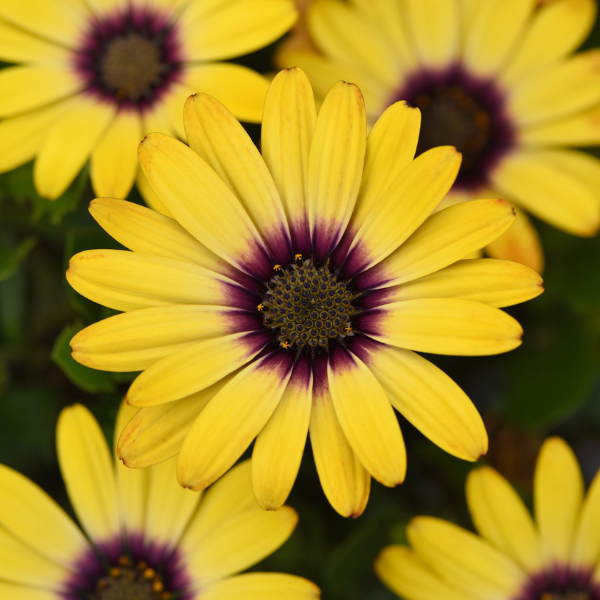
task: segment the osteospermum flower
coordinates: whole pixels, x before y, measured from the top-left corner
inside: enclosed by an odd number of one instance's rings
[[[260,122],[268,81],[247,67],[217,61],[239,56],[267,45],[289,29],[298,15],[291,0],[94,0],[86,3],[67,0],[10,0],[0,2],[0,60],[18,64],[0,71],[0,153],[0,173],[34,159],[34,181],[39,194],[51,199],[59,197],[90,158],[92,184],[97,195],[126,198],[136,178],[141,191],[149,201],[157,203],[139,171],[135,149],[145,132],[157,131],[184,136],[181,111],[185,98],[195,91],[205,91],[220,99],[243,121]]]
[[[58,458],[68,494],[75,513],[87,537],[63,510],[35,484],[14,470],[0,464],[0,597],[10,600],[196,600],[262,600],[267,596],[276,600],[313,600],[319,597],[319,590],[313,583],[299,577],[274,573],[254,573],[234,575],[270,554],[290,536],[297,522],[297,515],[289,506],[276,513],[261,511],[252,496],[249,462],[241,463],[203,496],[181,488],[176,481],[173,460],[142,471],[132,471],[113,459],[99,426],[89,411],[80,404],[62,411],[57,428]],[[126,406],[121,409],[117,425],[117,433],[133,411]]]
[[[582,476],[573,452],[561,438],[550,438],[544,443],[537,461],[534,482],[534,501],[535,523],[520,497],[505,479],[492,468],[482,467],[471,472],[467,481],[467,500],[478,536],[453,524],[434,517],[418,517],[412,520],[407,531],[412,548],[398,545],[384,548],[375,563],[376,571],[385,584],[400,596],[409,600],[581,600],[597,600],[600,596],[600,474],[596,475],[586,496]]]
[[[307,76],[296,69],[280,73],[273,81],[265,102],[261,156],[237,120],[219,103],[207,95],[193,95],[185,104],[184,119],[190,147],[163,134],[149,134],[139,147],[141,165],[152,188],[174,219],[123,201],[98,199],[91,203],[91,214],[112,236],[132,251],[93,250],[73,256],[66,276],[73,287],[87,298],[125,312],[84,329],[71,341],[74,359],[95,369],[142,372],[128,389],[127,402],[141,408],[119,439],[119,454],[133,468],[155,463],[179,452],[178,478],[184,486],[200,490],[225,473],[256,437],[253,455],[253,484],[258,503],[271,510],[281,506],[294,483],[308,431],[323,489],[334,508],[344,515],[359,515],[367,502],[371,475],[388,487],[402,482],[406,471],[405,449],[393,405],[444,450],[471,461],[486,451],[487,437],[479,415],[465,394],[440,370],[410,350],[447,354],[476,355],[504,352],[519,345],[522,331],[516,320],[496,308],[534,297],[542,291],[539,276],[522,265],[488,259],[459,261],[504,231],[514,220],[513,208],[503,200],[486,200],[458,205],[428,216],[454,182],[461,156],[451,147],[435,148],[412,161],[418,141],[419,111],[400,103],[389,108],[367,137],[364,102],[357,86],[340,82],[331,90],[318,116]]]
[[[306,71],[320,99],[340,77],[358,84],[364,93],[371,123],[392,103],[403,99],[422,110],[423,121],[417,154],[443,144],[455,145],[464,157],[455,185],[443,206],[459,201],[485,197],[504,197],[522,211],[514,226],[486,248],[491,256],[521,261],[539,271],[543,266],[543,253],[535,229],[525,211],[573,235],[593,236],[600,226],[600,162],[592,156],[567,147],[600,144],[600,49],[570,54],[584,40],[596,17],[596,0],[388,0],[375,3],[368,0],[315,0],[309,8],[307,18],[309,34],[320,53],[285,46],[278,58],[281,66],[297,65]]]

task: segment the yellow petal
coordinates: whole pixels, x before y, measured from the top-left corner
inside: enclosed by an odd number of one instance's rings
[[[11,63],[32,62],[53,60],[63,61],[68,59],[68,51],[62,46],[46,41],[19,28],[13,26],[3,21],[0,21],[0,57],[3,61]],[[0,14],[2,10],[0,7]]]
[[[356,85],[338,82],[327,96],[319,113],[312,142],[309,161],[308,198],[308,214],[315,255],[318,261],[323,261],[335,247],[350,219],[359,190],[366,148],[366,118],[363,97]]]
[[[571,234],[583,236],[593,236],[600,226],[600,202],[597,192],[563,165],[558,164],[542,151],[517,150],[509,155],[497,166],[492,175],[494,187],[508,198],[515,198],[524,209],[545,221]]]
[[[149,474],[149,483],[144,531],[148,539],[158,545],[163,547],[163,558],[166,558],[168,551],[175,549],[181,536],[188,524],[201,499],[202,494],[185,489],[178,484],[176,474],[177,459],[174,457],[159,464],[148,468]]]
[[[137,151],[137,146],[142,137],[141,128],[141,121],[137,112],[121,110],[114,118],[101,140],[92,153],[90,174],[95,193],[99,196],[122,198],[126,198],[136,178],[138,166]]]
[[[140,163],[150,186],[167,209],[191,234],[219,256],[251,275],[266,278],[270,277],[273,263],[268,257],[259,234],[248,215],[228,187],[206,163],[192,150],[177,140],[161,134],[149,134],[139,146]]]
[[[484,75],[495,75],[513,51],[528,24],[536,3],[535,0],[489,0],[479,6],[475,11],[466,36],[465,44],[462,55],[468,67],[468,71]]]
[[[350,248],[346,268],[351,275],[363,271],[384,259],[401,245],[425,220],[433,211],[452,186],[460,168],[461,156],[454,147],[445,146],[432,149],[422,154],[408,165],[390,184],[370,213],[366,217]]]
[[[0,16],[7,21],[39,35],[44,38],[48,38],[70,48],[75,46],[76,42],[79,38],[84,25],[85,11],[78,11],[66,6],[58,0],[29,0],[25,2],[18,0],[3,0],[0,10]]]
[[[533,19],[526,30],[514,56],[507,67],[501,78],[505,84],[509,85],[549,65],[578,48],[587,36],[595,20],[596,12],[596,3],[592,0],[558,0],[551,2],[547,2],[538,6]]]
[[[1,581],[0,582],[0,593],[2,596],[11,600],[56,600],[57,596],[56,591],[47,590]]]
[[[474,356],[493,355],[511,350],[521,345],[522,328],[514,318],[499,309],[476,302],[455,298],[425,298],[389,304],[357,317],[356,321],[359,330],[384,343],[417,351],[439,354]]]
[[[507,109],[514,117],[520,125],[528,125],[567,116],[579,111],[590,108],[600,100],[600,82],[598,76],[600,69],[600,49],[594,49],[579,53],[531,76],[512,91],[507,98]]]
[[[582,503],[584,491],[583,480],[576,458],[567,444],[561,438],[553,437],[544,442],[537,461],[534,479],[534,500],[535,516],[543,544],[543,550],[547,558],[565,565],[569,562],[571,546]]]
[[[355,454],[342,430],[332,402],[328,384],[325,363],[319,363],[315,375],[315,383],[309,430],[313,454],[320,481],[325,494],[332,507],[342,516],[355,518],[361,515],[367,505],[370,489],[370,475]]]
[[[409,0],[405,3],[406,17],[407,21],[406,25],[412,36],[418,54],[423,64],[429,68],[441,68],[454,62],[457,58],[460,26],[459,22],[458,3],[445,0]]]
[[[490,259],[471,259],[459,261],[450,266],[426,276],[395,287],[387,288],[366,297],[368,307],[399,301],[422,298],[460,298],[477,302],[500,308],[527,301],[541,294],[544,290],[541,277],[534,271],[524,265],[504,260]]]
[[[227,2],[206,2],[197,0],[190,3],[181,16],[178,23],[182,30],[183,43],[186,56],[191,60],[203,60],[226,59],[246,54],[263,47],[276,40],[292,27],[298,16],[294,3],[290,0],[235,0]]]
[[[372,270],[359,275],[355,280],[360,288],[387,287],[413,280],[427,275],[452,264],[486,245],[507,229],[515,219],[514,209],[510,204],[502,200],[489,199],[461,203],[444,209],[430,216],[402,246]]]
[[[252,454],[252,479],[253,489],[258,503],[264,510],[278,510],[285,502],[292,488],[300,466],[308,432],[312,400],[313,379],[311,366],[307,360],[302,360],[295,366],[292,376],[280,401],[272,416],[257,437]]]
[[[246,294],[228,278],[203,268],[181,261],[133,252],[116,250],[90,250],[78,254],[71,258],[67,275],[68,281],[78,292],[92,300],[121,311],[172,304],[209,304],[224,305],[239,304],[235,298],[243,298]],[[248,297],[247,309],[255,303]]]
[[[115,110],[113,106],[90,99],[80,99],[49,131],[40,148],[34,167],[34,183],[39,194],[52,200],[61,196],[87,161],[94,148],[106,130],[114,116]]]
[[[397,545],[385,547],[379,554],[374,565],[377,574],[384,584],[396,594],[411,600],[438,600],[442,598],[446,600],[471,600],[474,596],[457,590],[444,581],[424,562],[407,547]]]
[[[527,508],[517,493],[503,477],[490,467],[485,466],[470,472],[467,481],[466,493],[471,516],[479,534],[512,559],[527,572],[536,572],[543,567],[543,556],[539,537],[535,526]]]
[[[139,409],[127,425],[119,439],[117,451],[119,456],[127,466],[133,469],[139,469],[156,464],[173,456],[178,453],[186,435],[198,415],[213,397],[229,380],[231,376],[227,376],[216,383],[196,393],[179,400],[156,406]]]
[[[171,218],[173,217],[160,201],[150,186],[141,168],[137,172],[136,184],[137,188],[146,204],[154,211]]]
[[[187,348],[175,352],[155,363],[137,377],[128,390],[127,401],[134,406],[151,406],[180,399],[199,391],[215,383],[228,374],[250,361],[269,342],[269,337],[263,334],[252,334],[242,333],[203,340]]]
[[[342,63],[358,66],[391,88],[397,84],[395,73],[399,70],[400,64],[394,49],[378,31],[365,22],[351,4],[343,3],[332,0],[320,0],[310,5],[307,14],[308,26],[311,38],[324,55]],[[355,43],[359,39],[362,43]]]
[[[600,472],[594,478],[582,505],[573,540],[570,559],[570,563],[573,569],[584,571],[598,564],[598,560],[600,556]]]
[[[488,443],[486,431],[479,413],[470,400],[454,381],[429,361],[410,351],[372,343],[368,344],[364,342],[355,351],[373,372],[393,406],[411,423],[433,442],[447,452],[462,459],[474,461],[487,452]]]
[[[307,256],[310,252],[310,240],[308,234],[307,205],[308,171],[310,149],[317,116],[314,98],[308,78],[300,69],[293,68],[279,73],[272,82],[265,101],[262,131],[262,151],[264,160],[273,177],[287,216],[295,250]]]
[[[144,530],[146,514],[146,507],[148,495],[149,469],[133,469],[125,467],[118,459],[116,455],[116,447],[119,437],[136,412],[135,408],[122,401],[118,412],[114,430],[115,464],[116,477],[122,527],[127,531],[128,536],[135,538]]]
[[[315,584],[301,577],[277,573],[247,573],[215,582],[201,591],[201,599],[206,600],[279,600],[284,598],[288,600],[313,600],[320,597],[320,590]]]
[[[92,368],[111,371],[141,371],[168,355],[205,338],[221,336],[254,329],[257,323],[246,319],[247,312],[234,309],[225,309],[214,306],[176,305],[143,309],[113,316],[92,325],[79,332],[71,341],[72,355],[77,361]]]
[[[71,99],[45,106],[19,116],[6,119],[0,122],[0,172],[8,171],[34,158],[47,135],[48,128],[64,115],[71,105]]]
[[[0,465],[0,490],[3,498],[0,504],[0,524],[17,538],[47,558],[69,568],[76,559],[89,550],[89,545],[81,531],[56,502],[31,481],[19,473],[3,465]]]
[[[270,173],[258,150],[242,126],[224,106],[213,98],[204,94],[197,94],[190,97],[186,103],[184,113],[184,120],[189,145],[222,179],[240,202],[270,249],[270,255],[280,257],[279,261],[283,263],[285,258],[291,260],[290,236],[283,206]]]
[[[113,466],[108,446],[100,427],[88,409],[81,405],[74,405],[63,409],[60,415],[57,427],[57,452],[61,471],[71,503],[80,523],[88,534],[97,544],[112,540],[120,534],[119,511]]]
[[[210,95],[223,104],[239,120],[248,122],[259,123],[262,119],[264,101],[269,85],[268,80],[262,75],[246,67],[230,63],[216,63],[212,64],[195,65],[187,67],[185,77],[185,84],[191,93],[201,92]],[[178,109],[183,110],[183,102]]]
[[[508,598],[513,597],[524,581],[526,576],[516,564],[504,554],[474,534],[453,524],[434,517],[417,517],[412,520],[407,528],[408,538],[417,555],[429,565],[442,577],[467,593],[479,598]]]
[[[204,535],[198,544],[188,548],[185,537],[181,546],[186,558],[186,569],[192,574],[194,583],[203,587],[217,580],[248,568],[272,553],[287,540],[295,528],[298,518],[296,512],[291,508],[286,506],[277,511],[266,512],[256,506],[246,511],[235,514],[217,525],[213,530]]]
[[[527,266],[537,272],[542,273],[544,269],[544,255],[537,231],[526,213],[515,206],[516,220],[505,232],[486,246],[486,253],[493,258],[508,260],[517,262]]]
[[[421,121],[420,111],[408,105],[404,101],[394,103],[380,116],[368,135],[363,175],[360,189],[355,208],[348,228],[354,235],[367,216],[375,207],[383,194],[403,169],[409,165],[413,159],[416,151]]]
[[[242,454],[265,425],[273,413],[283,394],[291,375],[292,367],[290,354],[276,351],[253,362],[238,374],[216,394],[206,408],[199,415],[185,439],[180,453],[178,469],[178,479],[183,486],[196,490],[204,489],[227,471]]]
[[[406,472],[406,451],[396,416],[382,387],[367,365],[351,353],[343,350],[331,354],[328,366],[328,381],[333,405],[343,433],[362,464],[376,480],[389,487],[393,487],[403,482]]]

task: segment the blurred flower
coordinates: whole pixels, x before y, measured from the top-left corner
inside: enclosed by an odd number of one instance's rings
[[[101,429],[89,411],[80,404],[62,411],[57,428],[57,448],[61,470],[73,509],[91,543],[65,512],[38,487],[19,473],[0,465],[0,597],[13,600],[74,600],[85,597],[100,600],[131,598],[144,600],[262,600],[266,596],[283,600],[311,600],[319,597],[319,589],[311,582],[295,576],[272,573],[235,574],[268,556],[290,536],[297,522],[296,512],[288,506],[276,513],[268,513],[257,507],[252,493],[249,462],[241,463],[203,496],[183,489],[175,481],[175,464],[171,460],[149,469],[133,471],[112,459]],[[124,405],[117,420],[117,433],[134,410]]]
[[[90,157],[91,179],[96,195],[126,198],[136,178],[142,192],[152,200],[152,194],[139,171],[135,149],[145,132],[160,131],[184,137],[181,108],[188,94],[202,90],[222,100],[239,119],[259,123],[268,83],[264,77],[246,67],[217,61],[239,56],[263,47],[289,30],[298,15],[291,0],[92,0],[86,3],[70,0],[0,1],[0,60],[21,64],[0,70],[0,117],[6,118],[0,125],[0,172],[7,171],[35,158],[34,181],[39,194],[54,200],[62,194]]]
[[[485,0],[384,0],[374,3],[369,0],[315,0],[308,9],[307,20],[310,35],[320,54],[290,44],[283,46],[277,61],[281,67],[298,66],[305,70],[320,99],[339,78],[358,84],[364,95],[371,124],[390,104],[403,99],[422,110],[423,125],[417,154],[435,146],[453,144],[463,155],[463,163],[454,188],[441,206],[475,198],[502,197],[514,203],[519,211],[515,225],[486,248],[491,256],[520,261],[541,272],[544,256],[536,231],[522,209],[567,232],[581,236],[594,236],[600,225],[600,163],[595,157],[566,147],[600,144],[600,48],[570,55],[587,36],[596,16],[596,0]]]
[[[281,72],[271,84],[265,104],[261,156],[243,128],[220,103],[203,93],[188,98],[183,115],[190,147],[163,134],[149,134],[139,147],[140,161],[149,183],[175,220],[122,200],[98,199],[91,203],[91,214],[107,232],[131,251],[92,250],[72,257],[66,278],[80,294],[122,313],[84,329],[72,339],[73,358],[89,367],[111,371],[143,371],[130,387],[126,400],[140,409],[121,436],[118,452],[128,466],[138,467],[156,463],[179,452],[178,478],[183,486],[201,490],[227,471],[257,436],[253,457],[253,486],[262,507],[275,510],[283,504],[297,476],[308,429],[321,482],[331,504],[343,515],[360,515],[367,502],[371,475],[388,487],[403,482],[406,466],[405,448],[392,405],[444,450],[469,461],[477,459],[488,448],[484,425],[470,400],[442,371],[410,350],[444,354],[485,355],[508,351],[521,344],[522,327],[499,308],[537,296],[542,290],[540,277],[524,265],[491,259],[459,260],[505,231],[515,219],[512,207],[502,200],[485,200],[454,206],[429,216],[454,182],[461,156],[451,146],[433,149],[412,160],[418,143],[419,112],[399,102],[388,109],[367,137],[364,103],[358,87],[340,81],[328,95],[318,116],[309,82],[299,69]]]
[[[490,467],[482,467],[471,472],[467,481],[467,499],[474,524],[481,537],[448,522],[432,517],[417,517],[409,524],[407,532],[411,548],[397,545],[384,548],[375,562],[376,571],[384,583],[399,595],[408,600],[583,600],[594,600],[600,597],[600,474],[596,476],[585,498],[583,479],[575,457],[568,445],[560,438],[549,438],[543,445],[537,462],[534,483],[535,524],[522,499],[503,477]]]

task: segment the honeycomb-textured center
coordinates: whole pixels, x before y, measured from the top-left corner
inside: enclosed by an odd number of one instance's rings
[[[129,35],[117,38],[110,42],[102,61],[101,70],[103,82],[121,100],[127,99],[136,101],[149,91],[160,77],[162,65],[159,48],[151,41],[146,39],[135,33],[130,33]]]
[[[331,341],[342,338],[352,333],[351,318],[356,311],[352,304],[353,294],[342,281],[338,281],[327,267],[317,268],[308,261],[298,261],[286,269],[276,266],[275,270],[276,274],[270,281],[263,302],[258,308],[265,313],[265,324],[277,332],[277,338],[284,348],[294,347],[307,348],[327,347]]]
[[[172,596],[171,592],[165,590],[161,575],[151,568],[144,562],[134,564],[126,557],[120,557],[118,566],[112,567],[107,575],[98,580],[95,591],[92,597],[95,600],[170,600]]]

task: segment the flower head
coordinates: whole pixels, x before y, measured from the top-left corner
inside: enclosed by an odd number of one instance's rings
[[[542,290],[539,276],[523,265],[490,259],[460,260],[507,229],[514,219],[513,207],[501,200],[481,200],[430,214],[451,186],[460,166],[460,155],[451,147],[435,148],[412,160],[418,143],[419,112],[400,102],[389,108],[366,137],[365,105],[358,87],[340,81],[328,95],[318,116],[310,86],[301,70],[281,72],[272,83],[265,103],[261,156],[241,126],[221,104],[205,94],[190,97],[183,113],[190,147],[168,136],[152,133],[140,144],[140,161],[147,179],[173,219],[124,201],[97,199],[89,207],[96,220],[130,251],[91,250],[72,257],[67,275],[72,286],[86,297],[124,313],[86,328],[71,340],[74,359],[95,369],[142,372],[128,389],[127,402],[140,408],[121,436],[118,452],[127,465],[140,468],[179,453],[179,481],[186,487],[201,490],[228,470],[256,437],[253,455],[253,486],[260,505],[275,510],[284,503],[297,474],[308,431],[322,485],[333,507],[344,515],[360,515],[367,502],[371,475],[389,487],[404,481],[406,466],[405,448],[392,405],[446,451],[471,461],[487,451],[487,437],[481,419],[468,398],[445,374],[412,350],[444,354],[483,355],[507,351],[520,345],[522,330],[515,320],[497,308],[537,296]]]
[[[111,0],[83,3],[60,0],[34,0],[26,2],[4,2],[0,4],[0,59],[17,65],[0,70],[0,118],[0,171],[6,171],[35,158],[34,181],[40,195],[53,199],[59,197],[90,158],[92,185],[99,196],[126,197],[137,177],[139,188],[149,202],[157,202],[140,173],[135,150],[143,134],[154,130],[184,137],[181,108],[187,95],[203,90],[222,100],[241,120],[259,122],[268,85],[266,78],[249,69],[232,63],[215,62],[258,50],[286,32],[298,16],[291,0],[243,0],[211,2],[207,0]]]
[[[534,501],[535,523],[520,497],[504,478],[490,467],[480,467],[469,474],[466,491],[469,508],[478,536],[451,523],[432,517],[416,517],[408,526],[408,538],[412,547],[390,546],[383,549],[375,563],[376,572],[386,585],[406,600],[431,600],[438,597],[453,600],[596,600],[600,595],[600,473],[596,476],[585,498],[583,479],[574,454],[561,438],[550,438],[543,444],[536,467],[534,482]]]
[[[313,600],[319,596],[319,589],[311,582],[295,576],[271,573],[236,574],[270,554],[290,536],[297,522],[296,513],[289,507],[276,513],[267,513],[256,506],[251,489],[249,462],[241,463],[204,495],[184,490],[176,484],[173,460],[138,472],[128,469],[112,457],[101,430],[89,411],[79,404],[62,411],[57,428],[57,443],[60,466],[73,509],[89,540],[62,509],[32,482],[8,467],[0,466],[0,595],[4,598],[26,598],[32,600],[132,599],[141,600],[238,600],[263,597],[267,593],[282,599]],[[124,404],[117,420],[117,433],[134,411]]]
[[[318,51],[285,45],[277,57],[281,66],[297,65],[306,71],[320,99],[339,77],[357,83],[365,95],[371,124],[392,103],[402,99],[421,109],[423,121],[417,154],[439,145],[455,145],[464,157],[457,181],[442,206],[476,198],[503,196],[520,210],[516,224],[486,248],[491,256],[521,261],[539,271],[543,266],[543,253],[535,230],[525,211],[569,233],[582,236],[593,236],[600,228],[600,198],[597,182],[600,177],[600,163],[596,158],[568,147],[600,144],[599,49],[571,55],[590,30],[596,15],[596,0],[492,0],[481,2],[466,0],[396,0],[374,4],[368,0],[314,0],[307,13],[308,32]]]

